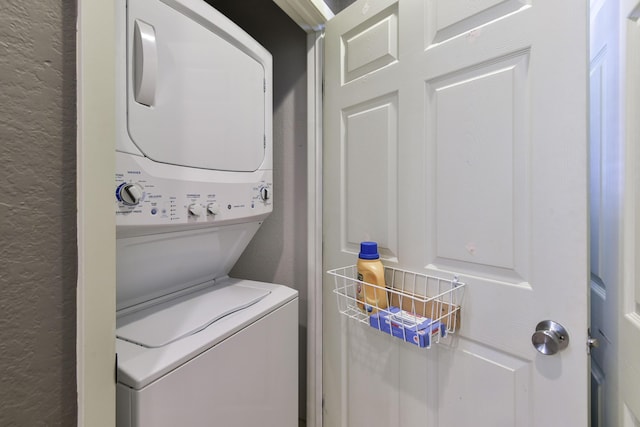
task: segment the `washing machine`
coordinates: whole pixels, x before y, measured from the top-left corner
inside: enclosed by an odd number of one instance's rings
[[[272,56],[245,32],[201,0],[129,0],[116,2],[118,26],[116,83],[117,126],[115,191],[117,292],[116,335],[117,367],[117,423],[118,427],[235,426],[297,426],[298,350],[298,293],[282,285],[231,278],[227,275],[273,207],[272,132]]]

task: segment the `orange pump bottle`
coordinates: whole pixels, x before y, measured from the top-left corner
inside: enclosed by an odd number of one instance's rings
[[[365,283],[357,283],[356,292],[357,303],[359,308],[369,314],[374,314],[380,309],[386,309],[388,306],[387,293],[385,290],[384,267],[380,259],[376,242],[370,242],[361,242],[359,255],[357,265],[357,278],[359,282],[365,282]],[[369,286],[364,284],[367,283],[376,286]]]

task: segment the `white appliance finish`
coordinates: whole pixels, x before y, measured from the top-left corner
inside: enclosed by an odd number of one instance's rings
[[[116,144],[117,222],[119,235],[157,232],[154,226],[162,225],[162,232],[169,230],[168,225],[207,226],[264,219],[272,210],[272,71],[271,56],[264,48],[225,17],[200,0],[130,0],[118,8],[118,21],[127,24],[118,34],[121,38],[118,42],[116,94],[118,138]],[[146,95],[140,99],[140,90]]]
[[[272,56],[238,27],[201,0],[128,0],[116,9],[123,28],[118,32],[117,73],[118,138],[116,154],[115,203],[117,234],[117,418],[119,427],[205,426],[216,425],[257,425],[297,426],[298,292],[281,285],[228,278],[228,273],[272,208]]]
[[[171,226],[175,229],[183,229],[175,225],[206,226],[227,224],[231,222],[261,221],[272,211],[272,169],[260,169],[252,173],[237,172],[233,173],[194,168],[181,167],[152,161],[145,157],[117,152],[116,157],[117,170],[116,177],[117,192],[127,185],[134,185],[140,190],[140,200],[136,205],[130,205],[117,201],[116,212],[120,235],[141,234],[157,231],[154,226],[163,226],[159,229],[167,231],[167,226]]]
[[[266,139],[271,137],[271,99],[271,68],[264,63],[263,48],[234,24],[215,11],[203,1],[151,0],[127,1],[127,48],[128,96],[126,104],[128,138],[122,138],[118,143],[118,150],[136,154],[143,153],[149,158],[158,162],[209,169],[251,172],[262,167],[267,143]],[[140,87],[153,94],[138,102]],[[174,141],[174,144],[164,144],[157,141]],[[148,43],[135,43],[145,39]]]
[[[284,286],[233,279],[227,279],[221,289],[253,288],[259,291],[269,291],[268,296],[249,307],[222,318],[201,331],[162,347],[147,348],[118,338],[117,426],[156,427],[195,426],[239,426],[262,425],[290,427],[297,426],[297,341],[298,327],[297,323],[298,303],[297,292]],[[157,325],[170,326],[175,317],[168,315],[155,325],[138,325],[138,332],[144,334],[144,327],[157,329]],[[197,292],[192,301],[207,294],[216,294],[216,287]],[[154,313],[160,316],[169,303]],[[120,317],[118,323],[119,330],[123,322]]]

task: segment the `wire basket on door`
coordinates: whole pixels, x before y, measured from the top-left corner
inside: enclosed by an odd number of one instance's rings
[[[357,265],[353,265],[327,271],[334,278],[339,312],[343,315],[369,325],[378,330],[421,347],[428,348],[459,329],[461,311],[460,306],[464,291],[465,283],[459,281],[455,276],[451,279],[444,279],[424,274],[416,273],[391,267],[385,267],[385,286],[367,283],[358,279]],[[361,296],[367,292],[375,297],[364,301]]]

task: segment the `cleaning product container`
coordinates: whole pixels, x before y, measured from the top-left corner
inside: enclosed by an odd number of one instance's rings
[[[387,293],[385,290],[385,284],[384,267],[380,259],[377,242],[369,241],[361,242],[359,255],[357,265],[358,283],[356,289],[356,297],[358,301],[358,307],[369,314],[374,314],[380,309],[384,309],[388,307],[388,302]]]

